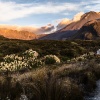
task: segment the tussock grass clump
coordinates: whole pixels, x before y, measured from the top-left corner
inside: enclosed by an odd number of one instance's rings
[[[54,75],[55,73],[58,77],[63,78],[70,77],[68,78],[73,79],[74,83],[77,83],[77,85],[82,86],[81,88],[85,94],[86,93],[93,91],[96,86],[96,80],[100,79],[100,64],[96,62],[96,59],[91,59],[93,60],[88,60],[83,63],[81,62],[80,64],[80,61],[77,65],[77,63],[73,65],[71,65],[71,66],[67,68],[67,67],[61,69],[57,71],[57,70],[54,71]]]
[[[14,79],[13,78],[9,76],[4,76],[6,77],[0,78],[0,99],[3,100],[9,100],[7,99],[12,100],[19,100],[18,97],[19,99],[22,92],[23,92],[22,87],[19,82]]]
[[[11,100],[20,100],[21,96],[22,95],[26,95],[26,97],[30,100],[77,100],[75,99],[79,100],[83,100],[82,93],[79,89],[78,85],[77,84],[73,84],[71,80],[67,78],[65,79],[63,79],[59,78],[52,73],[52,71],[48,71],[50,70],[46,68],[43,68],[39,69],[35,70],[37,71],[28,72],[28,73],[17,76],[13,75],[11,77],[7,76],[5,77],[7,78],[2,77],[0,82],[0,96],[2,100],[6,100],[6,98],[9,98]],[[76,91],[78,92],[75,92]]]
[[[52,73],[53,72],[48,70],[48,69],[39,69],[41,70],[37,70],[35,74],[34,73],[32,77],[32,75],[27,78],[27,80],[23,80],[22,78],[21,82],[23,83],[23,85],[25,93],[29,99],[30,100],[82,100],[82,93],[79,89],[78,85],[76,84],[72,84],[71,80],[67,79],[61,79],[56,76]],[[73,93],[73,97],[72,95]],[[76,91],[78,92],[75,92]]]

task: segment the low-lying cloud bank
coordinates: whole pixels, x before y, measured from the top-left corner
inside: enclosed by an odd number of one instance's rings
[[[37,34],[46,34],[50,33],[55,29],[53,25],[49,24],[47,26],[39,27],[41,28],[29,26],[24,26],[10,25],[2,25],[1,23],[0,28],[5,29],[15,30],[20,31],[26,31],[31,32]]]
[[[58,25],[57,26],[57,30],[59,30],[63,28],[67,25],[73,22],[75,22],[81,19],[81,17],[84,13],[85,12],[80,12],[76,14],[73,18],[74,19],[63,18],[65,19],[60,19],[60,21]]]

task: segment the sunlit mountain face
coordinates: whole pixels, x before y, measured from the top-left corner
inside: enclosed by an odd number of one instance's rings
[[[80,20],[81,16],[87,12],[93,11],[98,12],[99,12],[100,8],[100,0],[64,0],[0,0],[0,28],[21,31],[27,31],[33,33],[37,35],[42,34],[50,34],[55,32],[65,27],[69,24],[76,21]]]

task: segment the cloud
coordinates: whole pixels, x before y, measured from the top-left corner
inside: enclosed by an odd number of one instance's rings
[[[57,26],[57,30],[59,30],[63,28],[67,25],[71,23],[73,21],[67,18],[62,18],[64,19],[59,19],[55,22],[59,23]]]
[[[67,25],[73,22],[75,22],[81,19],[81,17],[84,13],[85,12],[80,12],[76,14],[73,18],[74,19],[62,18],[64,19],[59,19],[55,22],[58,22],[57,29],[58,30],[62,29],[63,28]]]
[[[78,13],[74,16],[73,21],[77,21],[80,20],[81,16],[85,13],[84,12],[80,12]]]
[[[7,0],[6,1],[5,3],[3,0],[1,0],[0,3],[0,22],[5,22],[16,19],[21,18],[27,17],[31,15],[42,14],[60,14],[68,16],[68,15],[72,15],[73,13],[77,13],[82,11],[85,12],[92,10],[97,11],[99,11],[100,9],[100,0],[88,0],[88,3],[87,0],[77,0],[77,2],[66,2],[60,3],[62,2],[58,3],[50,2],[43,3],[39,2],[41,3],[37,2],[39,3],[32,2],[34,3],[18,3],[10,1],[11,2],[7,2]]]
[[[3,21],[1,22],[6,21],[4,22],[15,19],[20,18],[26,17],[33,14],[45,14],[50,13],[54,14],[63,12],[64,11],[68,11],[66,10],[70,11],[77,10],[76,4],[64,3],[59,4],[57,3],[49,3],[49,2],[46,4],[38,3],[24,4],[20,4],[13,2],[4,2],[0,1],[0,21]]]
[[[87,0],[89,1],[86,0],[82,2],[78,5],[80,5],[80,9],[79,10],[84,12],[93,11],[100,11],[100,0]]]
[[[39,28],[39,27],[32,26],[34,27],[30,26],[24,26],[10,25],[6,25],[2,24],[1,23],[0,28],[5,29],[15,30],[20,31],[26,31],[31,32],[37,34],[47,34],[53,32],[55,28],[54,27],[52,24],[49,24],[45,26]]]
[[[54,31],[55,29],[55,27],[51,24],[49,24],[46,26],[41,27],[39,31],[45,34],[48,34]]]

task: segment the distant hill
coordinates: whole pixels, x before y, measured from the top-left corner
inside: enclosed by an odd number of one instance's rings
[[[0,28],[0,35],[7,38],[11,39],[15,39],[26,40],[30,40],[38,38],[37,37],[37,35],[31,32],[25,31],[20,31],[8,29],[2,28]]]
[[[97,12],[92,11],[88,12],[82,15],[79,20],[74,21],[70,23],[63,28],[53,33],[47,35],[39,39],[46,39],[53,40],[57,40],[70,39],[74,34],[80,30],[80,28],[82,28],[86,22],[87,24],[88,21],[97,20],[95,19],[100,19],[100,12]]]

